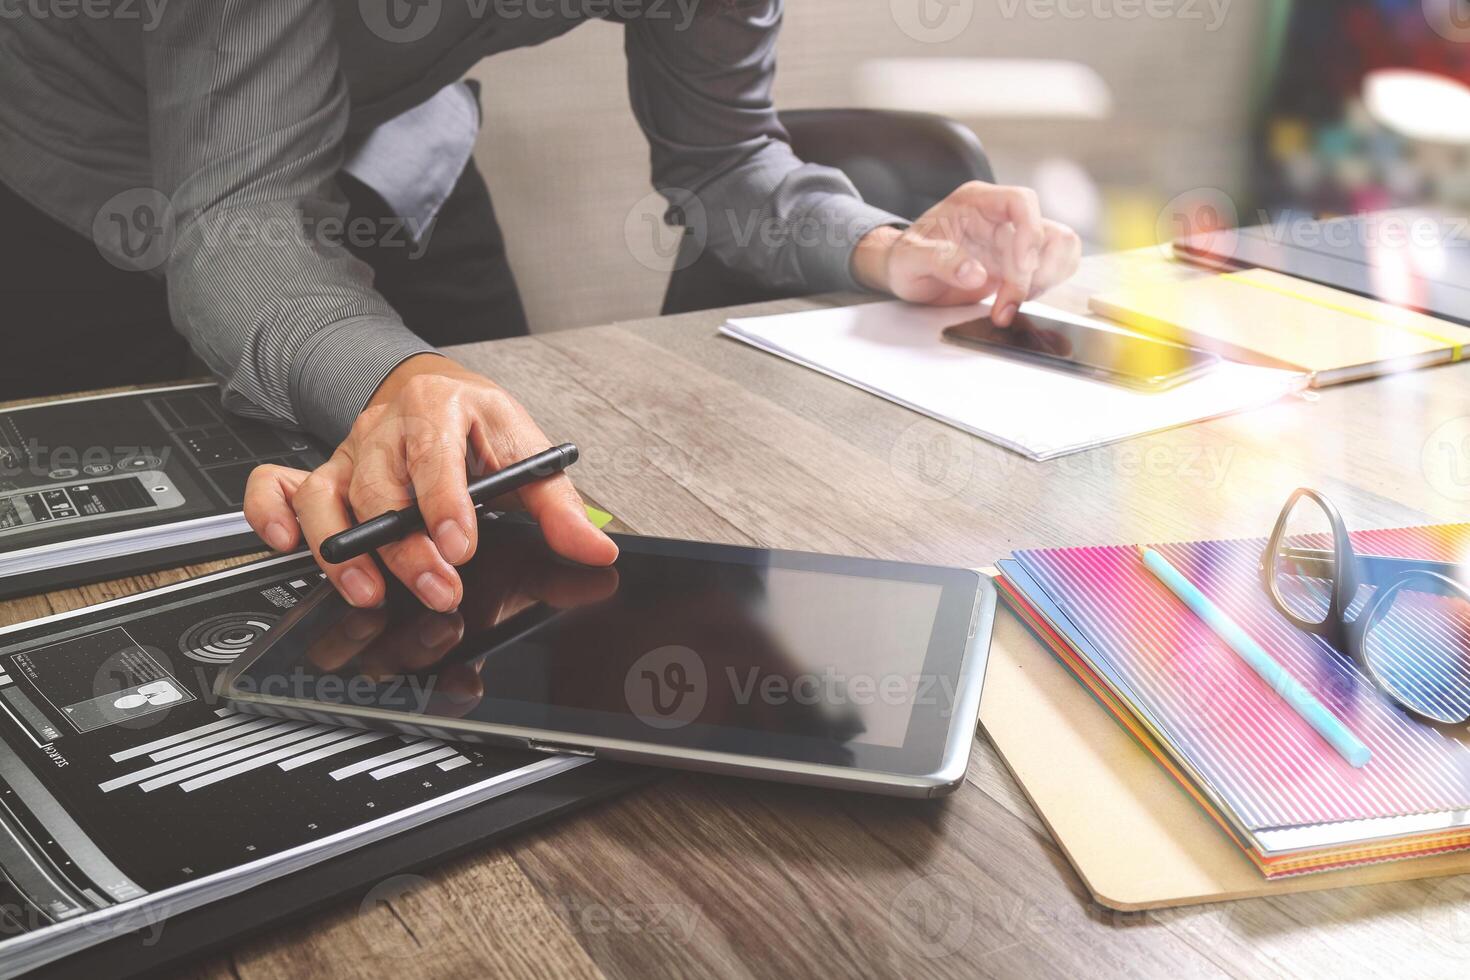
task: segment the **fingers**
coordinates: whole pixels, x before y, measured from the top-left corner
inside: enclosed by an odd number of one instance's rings
[[[619,571],[613,567],[568,568],[548,565],[533,571],[530,589],[535,598],[557,609],[568,610],[604,601],[616,594],[620,584]]]
[[[354,522],[347,500],[353,472],[352,459],[340,448],[329,461],[301,482],[292,500],[301,529],[318,562],[333,585],[348,602],[360,608],[371,608],[380,604],[386,595],[386,584],[371,558],[363,556],[338,565],[325,562],[320,557],[320,545],[327,538],[348,528]]]
[[[391,510],[402,510],[413,501],[414,490],[408,473],[404,420],[399,416],[370,420],[355,437],[358,458],[350,480],[348,499],[359,520],[366,520]],[[379,548],[377,553],[391,573],[408,587],[423,605],[438,612],[448,612],[457,608],[462,598],[462,584],[459,576],[424,531],[415,531],[397,541]],[[415,420],[414,427],[430,424],[428,420]],[[466,492],[462,481],[460,491]]]
[[[979,226],[992,228],[991,251],[999,257],[999,269],[991,269],[992,277],[1000,276],[992,311],[992,320],[999,326],[1010,326],[1020,306],[1032,291],[1034,277],[1041,264],[1041,254],[1046,241],[1045,229],[1037,196],[1030,188],[1002,187],[975,182],[962,187],[952,198],[962,207],[972,209],[980,219]]]
[[[990,278],[988,270],[958,242],[944,238],[929,237],[920,232],[910,232],[900,244],[899,270],[905,281],[904,298],[936,304],[953,305],[976,302],[985,295],[985,287]]]
[[[440,663],[446,655],[462,641],[465,631],[464,619],[457,613],[441,613],[425,611],[395,627],[379,640],[363,651],[358,669],[362,675],[380,681],[390,677],[430,670]]]
[[[959,291],[970,293],[977,293],[982,290],[989,278],[988,270],[956,241],[943,240],[933,242],[929,250],[930,262],[930,275]]]
[[[352,609],[308,647],[307,658],[317,670],[323,673],[331,673],[337,671],[357,656],[387,630],[388,613],[381,609]]]
[[[425,418],[445,419],[441,424],[416,424],[403,433],[403,450],[414,495],[423,515],[426,529],[443,559],[453,566],[462,565],[472,557],[477,547],[478,535],[475,509],[468,492],[467,443],[470,426],[469,415],[464,405],[421,405],[407,407],[410,413],[423,413]]]
[[[536,556],[527,556],[524,560],[513,554],[497,555],[493,562],[478,567],[485,570],[485,574],[466,578],[466,595],[471,598],[469,616],[474,629],[485,630],[494,627],[536,604],[536,597],[521,583],[528,570],[528,565],[537,561]]]
[[[435,675],[435,688],[428,701],[428,714],[446,717],[461,717],[467,714],[481,702],[484,694],[484,684],[479,670],[480,662],[470,663],[461,662],[447,665]]]
[[[1039,256],[1045,240],[1045,231],[1037,194],[1028,187],[1002,187],[973,181],[956,192],[956,197],[963,203],[973,208],[987,221],[995,225],[1009,224],[1014,230],[1012,248],[1017,259],[1017,267],[1029,276],[1039,266]]]
[[[1040,265],[1034,278],[1028,299],[1033,299],[1049,289],[1069,279],[1076,271],[1080,262],[1082,247],[1080,238],[1075,231],[1061,224],[1048,221],[1046,225],[1046,244],[1042,251]]]
[[[355,523],[416,503],[424,518],[425,528],[377,550],[381,562],[428,608],[444,614],[458,610],[465,587],[455,566],[469,561],[478,546],[478,519],[468,491],[470,448],[493,469],[549,448],[550,443],[522,408],[493,383],[438,357],[405,362],[384,382],[332,460],[309,476],[269,467],[251,481],[251,526],[288,546],[295,539],[279,532],[295,509],[295,521],[320,562],[320,543]],[[541,525],[548,544],[562,556],[590,565],[607,565],[616,559],[617,547],[587,519],[583,503],[564,475],[528,487],[519,498]],[[376,607],[386,595],[386,580],[375,562],[367,556],[338,565],[322,564],[333,585],[355,607]]]
[[[310,474],[304,471],[273,465],[261,465],[252,471],[247,484],[244,501],[244,514],[252,529],[277,552],[289,552],[298,547],[301,535],[292,499],[297,490]]]
[[[550,547],[564,557],[583,564],[598,566],[611,565],[616,559],[619,550],[610,538],[588,520],[584,503],[567,476],[559,474],[536,482],[519,491],[520,501],[540,526]],[[550,442],[522,408],[507,396],[500,396],[487,405],[486,418],[476,421],[471,431],[471,441],[476,451],[497,467],[531,456],[550,447]]]
[[[458,614],[444,614],[427,611],[389,630],[389,616],[384,610],[352,610],[310,646],[307,656],[321,673],[338,673],[359,658],[355,674],[377,682],[404,675],[424,672],[436,667],[464,638],[464,622]],[[478,687],[476,681],[466,686],[464,672],[451,665],[444,672],[453,678],[452,688]],[[444,687],[443,679],[435,676],[436,687]],[[473,692],[477,698],[482,688]]]
[[[1031,271],[1024,271],[1020,265],[1014,243],[1016,236],[1015,230],[1008,225],[997,231],[997,244],[1003,255],[1002,264],[1004,279],[997,290],[993,301],[991,318],[998,326],[1007,327],[1013,323],[1021,305],[1029,295],[1033,278]]]
[[[618,555],[617,546],[588,520],[584,502],[566,475],[557,476],[531,485],[520,492],[523,504],[540,525],[549,545],[561,556],[585,565],[598,566],[612,565]]]
[[[362,519],[416,503],[423,515],[425,531],[416,532],[378,550],[389,570],[409,587],[422,604],[441,613],[457,609],[463,598],[463,583],[453,567],[472,558],[478,539],[474,506],[469,497],[466,455],[471,407],[464,402],[472,397],[464,387],[435,379],[406,386],[388,418],[378,420],[360,437],[368,448],[354,476],[350,501]]]

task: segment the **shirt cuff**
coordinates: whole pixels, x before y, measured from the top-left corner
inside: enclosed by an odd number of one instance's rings
[[[315,333],[294,355],[290,377],[290,398],[299,422],[334,447],[345,439],[356,419],[388,374],[410,357],[438,351],[398,322],[367,314],[339,321]]]
[[[867,291],[853,276],[852,262],[853,254],[859,241],[874,229],[889,226],[908,229],[912,222],[851,196],[831,193],[811,211],[812,224],[827,231],[801,247],[799,263],[805,284],[814,292],[841,291]]]

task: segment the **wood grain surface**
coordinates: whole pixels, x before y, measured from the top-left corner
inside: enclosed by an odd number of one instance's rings
[[[944,801],[917,803],[682,774],[416,878],[386,877],[371,896],[217,955],[182,974],[198,978],[576,976],[620,978],[726,976],[1245,976],[1402,975],[1463,977],[1470,968],[1470,879],[1457,877],[1126,916],[1095,906],[988,744],[976,742],[965,787]],[[1022,547],[1264,535],[1288,493],[1305,484],[1328,492],[1356,528],[1464,519],[1470,507],[1470,366],[1461,365],[1329,389],[1318,395],[1045,463],[1032,463],[855,389],[716,335],[725,312],[626,323],[455,349],[454,356],[510,387],[552,436],[583,448],[575,476],[583,491],[633,532],[977,566]],[[1144,252],[1088,259],[1079,278],[1046,299],[1082,311],[1088,293],[1139,278],[1194,275]],[[190,568],[0,604],[3,624],[95,602],[205,571]],[[742,310],[774,313],[854,300],[827,296]]]

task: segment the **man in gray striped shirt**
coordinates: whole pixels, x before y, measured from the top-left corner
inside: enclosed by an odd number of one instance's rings
[[[801,163],[788,146],[770,97],[782,0],[62,0],[0,0],[0,218],[25,230],[33,253],[5,266],[34,271],[5,285],[38,318],[25,371],[33,379],[92,357],[104,369],[153,348],[142,333],[167,319],[219,378],[231,411],[312,430],[341,448],[313,475],[265,467],[253,477],[246,515],[268,543],[280,550],[319,542],[350,522],[419,499],[429,530],[382,552],[388,568],[433,609],[455,609],[463,592],[455,567],[474,554],[476,525],[465,489],[467,457],[492,468],[543,449],[548,441],[523,409],[497,385],[436,353],[433,342],[474,339],[446,322],[489,324],[487,337],[525,330],[499,238],[475,243],[473,227],[493,228],[493,213],[469,156],[479,119],[473,95],[458,79],[482,57],[543,42],[595,17],[624,24],[632,104],[652,150],[653,180],[685,217],[723,262],[770,284],[813,291],[865,287],[923,303],[968,303],[996,294],[997,321],[1008,322],[1021,301],[1072,274],[1080,251],[1075,234],[1040,217],[1034,195],[1022,189],[970,184],[912,225],[864,203],[841,172]],[[562,476],[521,493],[555,549],[593,565],[613,561],[615,545],[588,523],[572,483]],[[439,249],[448,275],[431,290],[379,262],[381,252],[351,240],[359,199],[369,212],[396,219],[407,248]],[[337,589],[359,607],[380,603],[386,584],[370,559],[326,568]],[[67,261],[69,281],[47,287],[55,256],[90,238],[101,255],[96,276]],[[788,234],[743,236],[741,215],[778,223]],[[85,315],[45,319],[47,309],[91,294]],[[440,243],[455,220],[466,238],[462,249]],[[109,383],[143,380],[116,372]]]

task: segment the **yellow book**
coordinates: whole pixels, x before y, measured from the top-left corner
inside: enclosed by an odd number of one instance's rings
[[[1233,360],[1297,370],[1311,374],[1314,388],[1462,360],[1470,343],[1470,328],[1350,293],[1261,269],[1255,269],[1180,282],[1139,284],[1091,299],[1092,312],[1150,334],[1217,353]]]

